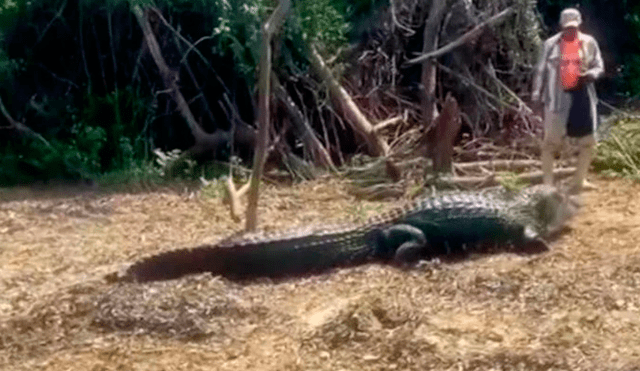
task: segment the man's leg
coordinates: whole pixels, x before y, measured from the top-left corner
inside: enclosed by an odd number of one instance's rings
[[[553,177],[554,157],[555,147],[551,145],[545,141],[542,146],[542,156],[541,156],[543,176],[543,184],[548,185],[553,185]]]
[[[566,133],[566,120],[563,115],[548,109],[545,110],[544,129],[544,138],[541,149],[542,157],[541,155],[543,178],[543,184],[548,185],[553,185],[553,170],[555,153],[561,149],[563,139]]]
[[[579,151],[576,168],[576,172],[571,186],[569,192],[573,194],[579,194],[585,186],[585,179],[589,169],[593,156],[596,142],[593,134],[582,137],[577,140]]]

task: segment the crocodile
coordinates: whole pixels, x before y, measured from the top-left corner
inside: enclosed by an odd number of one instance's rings
[[[124,271],[113,273],[107,276],[108,281],[127,281],[142,282],[173,279],[190,274],[206,272],[232,279],[246,279],[262,277],[279,278],[320,272],[342,266],[351,266],[368,262],[387,262],[404,266],[411,265],[422,259],[452,252],[485,242],[521,246],[531,243],[541,243],[546,246],[543,238],[561,229],[580,207],[575,200],[554,187],[537,185],[516,192],[501,188],[492,190],[455,192],[420,198],[408,205],[373,217],[362,223],[328,227],[299,229],[271,235],[259,233],[241,237],[233,237],[215,244],[173,250],[148,257],[132,264]]]

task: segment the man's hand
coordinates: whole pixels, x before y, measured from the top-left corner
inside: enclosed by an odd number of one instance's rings
[[[533,93],[531,97],[531,101],[529,104],[529,106],[534,113],[534,114],[538,116],[542,116],[542,112],[544,111],[544,103],[541,101],[539,93]]]
[[[531,100],[532,103],[539,103],[540,101],[540,92],[536,91],[537,92],[532,93]]]
[[[585,84],[590,82],[594,82],[596,80],[594,76],[588,71],[583,73],[582,73],[580,77],[581,81],[581,84]]]

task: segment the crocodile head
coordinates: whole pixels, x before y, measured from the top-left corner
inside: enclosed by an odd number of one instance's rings
[[[541,232],[546,235],[559,232],[573,216],[577,214],[581,206],[579,198],[575,196],[566,193],[557,188],[548,186],[537,186],[536,193],[537,197],[536,206],[535,205],[537,220],[541,228]]]

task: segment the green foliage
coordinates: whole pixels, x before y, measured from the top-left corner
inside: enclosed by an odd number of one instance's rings
[[[175,149],[171,151],[165,152],[159,149],[155,149],[154,153],[156,156],[156,162],[159,167],[162,176],[171,176],[179,178],[184,176],[189,177],[193,175],[193,170],[197,164],[191,158],[185,158],[185,156],[181,150]]]
[[[136,189],[140,188],[145,189],[150,189],[167,183],[167,179],[163,175],[160,169],[150,161],[140,161],[132,164],[125,168],[118,169],[102,174],[96,178],[96,184],[102,187],[106,187],[110,189],[115,189],[124,188],[128,190]]]
[[[128,87],[113,92],[104,97],[98,96],[88,96],[86,105],[82,113],[81,120],[104,129],[106,133],[104,145],[101,154],[108,157],[102,159],[103,171],[126,168],[141,159],[149,158],[149,148],[150,144],[146,128],[155,113],[148,98],[143,97],[139,90]]]
[[[593,163],[595,169],[607,175],[627,177],[640,180],[640,119],[636,118],[623,118],[618,121],[612,129],[609,138],[599,143],[596,157]]]
[[[526,187],[529,183],[520,178],[517,173],[510,172],[504,171],[506,172],[499,172],[497,180],[500,185],[506,189],[510,191],[519,191]]]
[[[510,59],[518,65],[527,65],[535,63],[539,48],[543,42],[540,36],[540,25],[536,11],[535,2],[528,0],[514,0],[512,5],[516,11],[516,15],[497,27],[501,31],[498,32],[501,43],[504,49],[510,53]]]
[[[0,0],[0,36],[9,28],[13,26],[20,10],[20,5],[24,5],[24,1],[18,0]]]
[[[11,82],[12,84],[15,74],[21,70],[21,65],[23,64],[21,60],[11,59],[9,58],[4,50],[0,49],[0,86],[8,86]]]
[[[630,1],[625,1],[625,8],[629,10],[627,12],[625,15],[625,21],[629,24],[630,28],[629,36],[632,40],[632,42],[640,42],[640,4],[636,4],[632,5]]]
[[[146,135],[146,126],[153,116],[151,105],[132,88],[125,88],[104,97],[88,96],[85,108],[80,112],[71,106],[68,100],[63,98],[53,99],[44,98],[39,101],[33,101],[30,110],[34,112],[30,117],[46,122],[52,121],[58,123],[58,128],[45,134],[50,146],[26,137],[19,141],[8,145],[0,150],[0,184],[7,185],[60,178],[64,179],[97,178],[102,174],[120,170],[128,170],[135,171],[149,156],[150,139]]]
[[[621,94],[630,98],[640,98],[640,54],[628,54],[623,57],[624,59],[622,72],[619,79],[621,87]]]
[[[14,26],[18,10],[18,4],[13,0],[0,0],[0,45],[1,45],[4,40],[4,34]],[[24,62],[23,61],[9,58],[5,50],[0,46],[0,87],[9,85],[13,80],[15,73],[19,71]]]
[[[0,0],[0,93],[12,116],[42,135],[51,146],[14,132],[17,141],[0,137],[0,184],[26,183],[39,180],[90,178],[108,183],[114,180],[155,178],[162,175],[162,168],[151,159],[154,139],[167,140],[149,128],[156,118],[155,106],[166,97],[153,96],[148,92],[162,90],[153,62],[145,61],[148,55],[140,51],[140,28],[130,11],[131,5],[151,4],[157,7],[168,21],[187,39],[195,43],[211,71],[217,69],[211,57],[234,61],[235,77],[222,76],[226,83],[235,80],[255,81],[261,41],[261,27],[277,5],[277,0],[77,0]],[[295,0],[283,31],[275,40],[274,52],[276,68],[284,67],[299,71],[306,68],[306,43],[313,42],[329,53],[346,43],[347,14],[353,11],[352,3],[341,0]],[[190,159],[180,171],[179,178],[217,177],[228,169],[218,165],[200,166]],[[158,38],[168,63],[175,67],[177,58],[184,56],[184,44],[175,49],[171,32],[161,25]],[[193,97],[189,79],[182,79],[186,96]],[[198,80],[202,68],[189,60],[191,70]],[[194,99],[194,114],[198,117],[198,102]],[[173,127],[160,122],[160,130]],[[215,89],[203,84],[202,92]]]
[[[626,96],[640,98],[640,4],[633,4],[629,1],[623,1],[626,12],[625,11],[624,20],[628,27],[628,31],[626,35],[628,39],[626,44],[635,46],[634,50],[622,49],[626,51],[622,56],[622,72],[618,78],[621,83],[621,93]]]
[[[296,8],[300,22],[303,38],[309,42],[320,44],[326,49],[332,51],[344,45],[347,41],[347,33],[349,29],[349,25],[346,20],[345,15],[339,12],[340,6],[336,6],[332,0],[301,0],[296,3]]]
[[[205,199],[224,199],[226,196],[226,187],[224,178],[218,178],[204,185],[201,189],[201,197]]]
[[[217,42],[213,54],[232,55],[239,73],[249,81],[254,81],[256,68],[258,64],[261,41],[261,27],[275,7],[276,2],[271,0],[219,0],[215,2],[219,10],[218,23],[211,34],[216,38]],[[288,15],[285,27],[283,45],[296,50],[280,50],[281,54],[285,55],[284,61],[288,64],[289,68],[296,69],[301,65],[306,65],[306,58],[304,44],[310,42],[319,44],[326,50],[331,52],[344,45],[347,40],[346,36],[349,26],[344,15],[338,10],[341,6],[335,6],[333,0],[300,0],[294,2],[294,10]]]
[[[38,141],[28,138],[15,142],[10,142],[2,150],[0,154],[0,185],[11,185],[29,183],[36,181],[45,181],[53,179],[87,179],[101,173],[99,152],[105,141],[105,129],[77,124],[71,130],[71,135],[64,140],[56,139],[49,141],[50,147]]]
[[[213,179],[225,176],[230,172],[229,164],[216,162],[199,163],[192,159],[189,154],[176,149],[166,152],[156,148],[153,152],[156,156],[156,164],[161,175],[168,179],[190,180],[205,179]]]
[[[271,2],[264,0],[216,0],[215,4],[219,12],[218,23],[212,32],[212,36],[216,37],[217,43],[214,49],[214,54],[226,55],[232,53],[238,72],[250,82],[254,79],[254,72],[258,63],[261,37],[260,28],[264,19],[266,19],[267,5]]]
[[[72,168],[79,169],[86,174],[101,174],[100,152],[106,142],[106,130],[100,127],[96,127],[85,125],[80,123],[73,126],[71,131],[72,135],[70,139],[66,142],[56,141],[57,152],[61,155],[63,162]],[[37,161],[36,158],[31,161]]]

